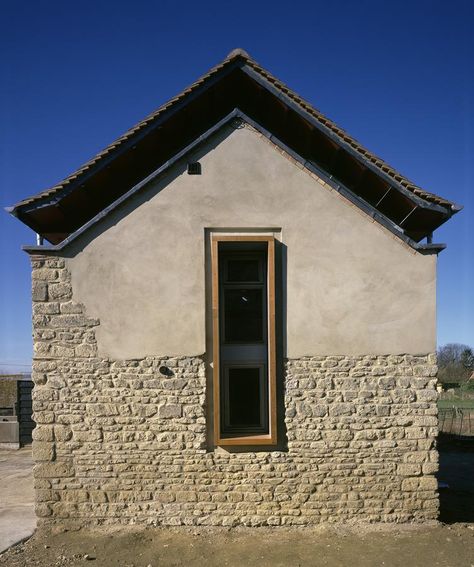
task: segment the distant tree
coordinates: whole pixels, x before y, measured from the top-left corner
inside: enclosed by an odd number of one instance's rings
[[[438,368],[439,366],[438,378],[441,382],[448,383],[456,383],[461,384],[468,380],[474,370],[474,353],[472,348],[467,345],[456,343],[450,343],[443,346],[438,349]]]
[[[461,357],[461,362],[463,366],[467,369],[471,371],[474,371],[474,353],[472,349],[468,347],[462,352]]]

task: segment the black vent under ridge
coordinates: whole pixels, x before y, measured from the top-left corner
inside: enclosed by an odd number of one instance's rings
[[[189,175],[201,175],[201,166],[200,162],[190,162],[192,163],[188,163],[187,171]]]

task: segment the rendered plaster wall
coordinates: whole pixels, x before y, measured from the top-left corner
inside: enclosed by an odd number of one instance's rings
[[[121,359],[166,355],[180,356],[201,355],[206,351],[205,300],[205,228],[234,229],[277,228],[286,251],[284,290],[286,294],[286,356],[386,354],[423,354],[435,351],[435,281],[436,257],[419,254],[300,166],[266,139],[248,127],[224,130],[192,158],[202,162],[202,176],[188,175],[184,167],[178,167],[165,179],[151,183],[150,187],[100,223],[69,249],[67,263],[72,275],[75,297],[86,305],[89,314],[102,322],[96,331],[100,356]]]
[[[439,461],[435,446],[437,430],[436,355],[349,355],[288,358],[284,361],[284,417],[286,432],[283,450],[231,452],[209,446],[206,434],[206,384],[203,356],[153,356],[122,360],[99,355],[97,333],[103,322],[89,315],[87,307],[78,302],[64,259],[33,256],[33,325],[34,329],[33,404],[35,422],[33,450],[37,511],[41,524],[142,523],[165,525],[311,525],[321,522],[398,522],[435,520],[438,508],[436,473]],[[162,365],[170,370],[166,373],[159,372]]]

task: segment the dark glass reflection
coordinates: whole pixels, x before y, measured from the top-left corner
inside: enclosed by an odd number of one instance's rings
[[[261,278],[259,267],[260,263],[259,259],[247,259],[242,258],[240,259],[229,259],[227,263],[227,282],[259,282]]]
[[[259,368],[231,368],[228,370],[229,414],[229,427],[257,427],[261,426],[261,397],[259,376],[260,372]]]
[[[235,289],[231,288],[224,290],[224,338],[225,342],[258,342],[263,341],[263,289]]]

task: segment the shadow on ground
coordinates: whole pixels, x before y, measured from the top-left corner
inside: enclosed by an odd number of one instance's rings
[[[440,521],[449,524],[460,522],[474,523],[474,437],[463,437],[444,434],[440,434],[438,442],[440,465],[438,480],[441,484],[439,492],[440,500]],[[442,488],[443,484],[448,484],[447,488]]]

